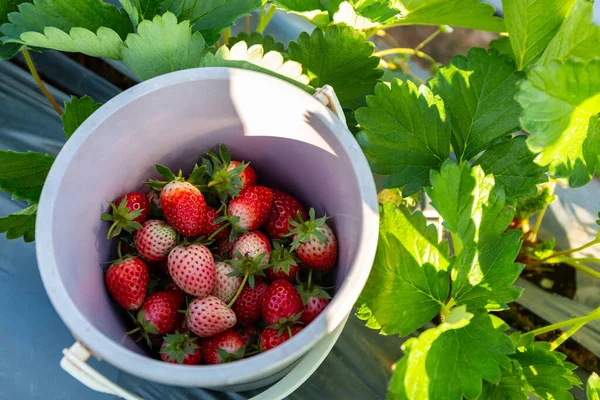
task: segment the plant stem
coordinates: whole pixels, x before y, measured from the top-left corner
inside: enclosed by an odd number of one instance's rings
[[[312,287],[312,280],[313,272],[313,268],[309,268],[309,273],[307,281],[307,287],[308,291],[311,291]]]
[[[571,266],[576,269],[581,271],[597,279],[600,279],[600,272],[597,271],[589,267],[572,260],[567,258],[567,259],[561,261]]]
[[[246,272],[241,284],[232,300],[230,302],[227,306],[227,307],[231,308],[238,298],[247,281],[249,276],[249,272]]]
[[[228,41],[231,36],[231,28],[227,28],[223,30],[221,34],[223,40],[223,44],[226,45],[228,44]]]
[[[573,249],[566,250],[554,253],[551,257],[547,257],[549,258],[553,258],[557,256],[560,256],[577,252],[581,251],[594,245],[600,243],[600,239],[598,238],[597,238],[577,248]]]
[[[245,19],[245,32],[249,33],[250,31],[251,16],[249,14]]]
[[[551,348],[552,352],[554,350],[584,326],[587,322],[583,322],[578,324],[573,325],[570,329],[565,332],[564,332],[556,339],[552,342],[551,343]]]
[[[441,305],[441,311],[442,321],[446,320],[451,310],[452,310],[456,303],[454,298],[450,298],[450,300],[446,303]]]
[[[118,258],[121,259],[122,257],[122,241],[120,240],[118,241],[117,250]]]
[[[544,216],[549,205],[550,204],[545,204],[544,207],[539,213],[537,217],[536,222],[530,236],[529,240],[533,243],[536,241],[538,232],[542,222]],[[551,180],[547,185],[549,189],[551,195],[553,194],[556,186],[556,182]]]
[[[420,50],[434,39],[442,32],[440,27],[437,27],[439,28],[426,38],[414,48],[415,51],[419,51]]]
[[[599,307],[586,316],[574,318],[560,322],[544,327],[534,330],[530,332],[535,336],[545,333],[564,328],[568,326],[577,325],[582,323],[584,324],[591,321],[595,320],[600,319],[600,307]]]
[[[231,223],[227,222],[220,227],[214,232],[209,236],[207,240],[213,240],[215,236],[219,234],[222,230],[229,226],[230,224]]]
[[[36,83],[42,92],[60,117],[64,112],[51,94],[47,89],[40,77],[34,64],[29,51],[25,49],[26,50],[22,50],[22,53],[27,65],[30,72]]]
[[[425,53],[418,51],[414,50],[416,49],[398,47],[390,49],[382,50],[373,54],[378,57],[382,57],[388,55],[399,54],[403,54],[414,55],[420,58],[427,60],[431,65],[431,71],[435,73],[438,67],[437,62],[435,59]]]
[[[265,8],[261,8],[259,17],[260,16],[258,24],[256,31],[262,34],[268,25],[274,14],[276,10],[275,6],[271,5],[267,12],[265,14],[264,9]]]

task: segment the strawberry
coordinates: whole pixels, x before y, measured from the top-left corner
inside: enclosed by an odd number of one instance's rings
[[[146,265],[140,258],[134,257],[118,260],[109,267],[106,273],[105,280],[108,291],[120,306],[128,310],[137,310],[142,304],[146,295],[149,278],[148,270]]]
[[[131,192],[122,196],[113,203],[109,202],[113,213],[105,213],[101,215],[101,219],[107,221],[112,221],[113,223],[109,229],[107,235],[107,239],[118,236],[123,230],[131,233],[142,228],[141,223],[145,221],[150,211],[150,205],[148,199],[143,193],[137,192]]]
[[[283,239],[285,234],[287,234],[292,227],[289,222],[290,219],[294,221],[297,217],[298,213],[306,220],[306,212],[304,208],[295,198],[288,194],[272,188],[273,196],[273,204],[268,217],[264,224],[268,236],[272,239]]]
[[[274,248],[271,253],[270,266],[265,272],[268,278],[272,281],[280,279],[284,279],[290,282],[292,282],[300,270],[300,267],[296,258],[289,250],[278,241],[274,241]]]
[[[304,308],[300,320],[304,325],[306,325],[313,321],[327,306],[331,297],[324,289],[311,283],[312,274],[309,274],[309,281],[305,284],[297,285],[296,287],[301,296]]]
[[[291,221],[293,228],[287,236],[293,235],[293,240],[291,248],[296,251],[298,258],[305,264],[312,268],[324,271],[332,268],[335,264],[337,257],[337,241],[332,229],[326,224],[327,216],[315,220],[315,211],[312,207],[309,211],[309,219],[304,221],[300,215],[297,221]]]
[[[256,231],[240,235],[232,249],[232,257],[235,259],[240,259],[239,255],[254,258],[260,254],[264,254],[262,264],[266,264],[269,262],[271,254],[271,246],[266,236],[259,231]]]
[[[167,334],[160,349],[160,354],[161,360],[168,363],[188,365],[200,365],[202,358],[202,348],[196,343],[197,338],[190,336],[189,332],[181,333],[175,330],[174,334]]]
[[[257,182],[257,176],[255,170],[251,166],[247,165],[243,171],[239,175],[241,182],[239,189],[247,188],[252,186],[256,186]],[[228,173],[232,171],[236,168],[243,164],[242,162],[238,161],[231,161],[227,169]]]
[[[298,291],[290,282],[281,279],[272,282],[265,294],[262,302],[261,311],[262,317],[268,325],[283,324],[290,320],[297,320],[298,314],[303,311],[303,306],[302,299]]]
[[[150,295],[144,302],[140,311],[138,312],[136,320],[139,327],[129,332],[129,334],[137,332],[141,330],[143,336],[150,346],[150,340],[147,334],[161,335],[172,331],[177,327],[180,322],[179,312],[178,311],[184,303],[184,295],[180,292],[168,290],[166,291],[158,292]]]
[[[263,186],[252,186],[241,191],[238,197],[233,198],[229,203],[227,213],[234,228],[240,231],[253,231],[258,229],[265,221],[268,216],[272,206],[273,196],[271,189]]]
[[[255,325],[251,325],[239,324],[235,329],[242,339],[246,347],[256,342],[258,337],[258,330]]]
[[[166,259],[169,252],[177,243],[177,232],[173,228],[162,221],[158,220],[146,220],[141,229],[135,232],[134,237],[135,245],[138,252],[144,259],[150,262],[156,262]]]
[[[244,356],[245,349],[245,345],[242,337],[232,329],[229,329],[225,331],[209,338],[203,340],[202,345],[202,355],[206,364],[219,364],[239,360]]]
[[[238,161],[231,161],[231,155],[225,145],[221,144],[219,147],[219,152],[218,156],[215,152],[206,152],[207,156],[202,158],[202,163],[206,170],[210,181],[207,186],[213,189],[222,202],[226,202],[229,197],[233,198],[239,195],[241,189],[256,185],[256,172],[246,163]]]
[[[149,202],[150,206],[150,210],[149,217],[152,218],[164,219],[164,214],[161,207],[160,202],[160,193],[162,190],[161,188],[158,192],[151,190],[145,194]]]
[[[160,202],[163,213],[168,223],[180,233],[185,236],[199,236],[202,232],[206,216],[207,208],[206,202],[200,190],[194,185],[198,184],[205,173],[205,168],[196,166],[187,181],[182,177],[182,172],[180,171],[177,177],[166,167],[157,164],[156,169],[169,182],[161,182],[153,180],[149,181],[148,185],[156,190],[161,189]]]
[[[210,337],[233,327],[237,323],[235,313],[221,300],[213,296],[208,296],[203,298],[197,298],[190,303],[188,308],[187,325],[193,333],[200,337]]]
[[[237,268],[227,263],[219,261],[215,263],[216,276],[215,283],[211,295],[212,295],[222,300],[223,302],[228,303],[232,300],[242,283],[242,276],[229,276],[228,274],[232,273]]]
[[[257,280],[255,283],[253,288],[249,285],[244,286],[237,300],[233,306],[233,309],[239,321],[247,325],[255,322],[259,319],[261,312],[261,307],[264,296],[269,286],[261,280]]]
[[[232,240],[228,237],[227,238],[219,240],[217,243],[216,255],[222,258],[223,259],[228,259],[232,257],[232,250],[234,245],[236,241]]]
[[[214,258],[208,248],[199,244],[193,244],[191,245],[181,245],[173,248],[169,254],[168,261],[168,266],[169,272],[175,284],[188,294],[200,297],[204,297],[210,294],[214,288],[216,274]]]
[[[262,352],[267,351],[278,346],[297,334],[302,330],[302,327],[298,325],[294,325],[288,329],[284,330],[281,332],[277,329],[268,327],[263,330],[260,337],[260,346]]]
[[[222,216],[218,209],[207,205],[206,217],[203,222],[202,230],[200,236],[206,237],[210,237],[213,235],[212,239],[219,240],[225,239],[230,235],[231,228],[227,226],[220,230],[219,229],[224,226],[226,222],[224,221],[215,224],[215,220],[216,220],[222,217]]]

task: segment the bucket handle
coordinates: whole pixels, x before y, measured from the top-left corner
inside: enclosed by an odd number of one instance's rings
[[[105,377],[86,362],[92,354],[81,342],[76,342],[69,348],[63,350],[63,357],[60,362],[61,368],[93,391],[107,393],[126,400],[144,400],[144,399],[126,390]],[[293,370],[279,382],[251,400],[260,400],[281,399],[290,394],[302,384],[323,361],[335,343],[346,323],[347,319],[331,334],[333,339],[323,344],[324,348],[319,351],[314,351],[304,357],[300,364],[311,364],[310,374],[306,374],[302,377],[297,376]],[[341,105],[333,88],[329,84],[317,89],[313,96],[332,111],[346,125],[346,119]]]

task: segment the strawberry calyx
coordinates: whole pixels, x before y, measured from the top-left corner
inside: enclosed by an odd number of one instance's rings
[[[194,342],[198,339],[191,336],[188,332],[180,333],[177,329],[174,334],[167,334],[164,338],[164,342],[167,344],[160,351],[160,353],[167,354],[169,361],[177,360],[178,364],[183,364],[185,355],[193,355],[196,349],[201,347]]]
[[[226,275],[229,276],[242,276],[244,277],[241,284],[236,293],[228,305],[229,308],[231,308],[239,296],[247,282],[251,289],[254,289],[255,283],[255,276],[266,276],[264,271],[271,266],[269,263],[264,263],[264,258],[266,257],[266,253],[262,253],[254,257],[244,255],[236,249],[235,255],[237,259],[228,260],[227,263],[235,267],[236,269]]]
[[[239,226],[240,216],[229,216],[227,212],[227,205],[223,202],[221,207],[218,211],[223,214],[214,220],[214,224],[219,224],[223,222],[226,222],[223,227],[231,226],[231,231],[229,237],[229,241],[235,241],[239,234],[250,233],[247,229]],[[213,235],[217,234],[219,232],[215,232]]]
[[[118,241],[117,246],[117,258],[113,260],[107,262],[102,264],[107,264],[114,265],[122,263],[124,260],[132,258],[137,258],[140,256],[136,253],[128,253],[124,255],[122,253],[122,244],[126,242],[126,245],[130,245],[127,241],[122,238]]]
[[[282,336],[283,332],[287,331],[291,339],[292,335],[293,337],[291,327],[295,325],[299,325],[303,323],[299,321],[301,320],[302,312],[293,315],[288,318],[280,318],[278,323],[266,327],[269,328],[276,329],[278,334],[278,338]]]
[[[109,229],[107,235],[107,239],[110,239],[119,235],[123,230],[130,233],[142,228],[142,225],[138,222],[134,220],[140,216],[145,210],[141,209],[130,211],[127,206],[127,195],[125,195],[118,205],[113,202],[108,202],[112,211],[111,213],[103,213],[100,218],[105,221],[112,221],[113,223]]]
[[[300,294],[302,299],[303,305],[307,305],[311,298],[319,296],[329,300],[332,298],[329,294],[325,289],[325,288],[314,284],[310,285],[306,284],[294,285]]]
[[[282,270],[285,274],[289,274],[291,266],[298,265],[298,260],[294,253],[289,250],[279,241],[274,240],[273,243],[273,250],[272,248],[270,263],[274,273],[276,273]]]
[[[144,339],[149,347],[152,347],[152,343],[148,334],[156,333],[159,329],[151,323],[151,321],[146,319],[144,311],[140,310],[137,314],[137,317],[134,317],[132,313],[128,313],[135,323],[137,327],[125,333],[129,336],[138,332],[140,336],[135,340],[137,342]]]
[[[207,157],[202,157],[202,163],[206,170],[209,180],[207,187],[215,191],[222,202],[226,201],[228,197],[234,198],[238,196],[243,185],[242,180],[240,176],[250,163],[243,162],[239,165],[229,170],[231,162],[231,155],[225,144],[219,144],[219,154],[212,152],[207,152]]]
[[[244,356],[246,348],[246,346],[242,346],[241,348],[236,351],[232,353],[231,353],[226,350],[222,348],[217,348],[216,350],[218,355],[220,359],[220,363],[226,363],[239,360]]]
[[[161,191],[168,183],[175,181],[182,182],[188,182],[200,189],[202,187],[203,179],[206,174],[206,169],[204,165],[200,167],[196,165],[187,179],[184,178],[182,170],[180,170],[176,176],[168,167],[160,164],[156,164],[156,169],[160,176],[164,178],[164,181],[151,179],[145,183],[159,195]]]
[[[327,243],[327,238],[320,228],[326,223],[326,221],[330,218],[326,215],[320,218],[316,218],[314,208],[309,209],[309,219],[305,221],[299,211],[295,220],[290,218],[289,222],[292,227],[288,233],[283,236],[288,237],[293,236],[294,238],[291,245],[291,251],[295,250],[302,244],[309,242],[314,237],[323,243]]]

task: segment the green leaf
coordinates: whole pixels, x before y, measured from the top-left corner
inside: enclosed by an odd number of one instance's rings
[[[166,11],[170,11],[176,15],[180,21],[186,20],[190,20],[194,31],[199,31],[206,41],[209,46],[215,43],[220,37],[221,31],[226,28],[233,26],[236,20],[245,15],[247,15],[262,5],[262,0],[171,0],[169,5]]]
[[[100,0],[71,0],[67,2],[56,0],[35,0],[32,4],[26,3],[19,5],[19,12],[10,14],[9,22],[0,27],[0,32],[7,36],[3,41],[19,43],[34,47],[46,48],[71,52],[79,52],[96,57],[121,58],[121,53],[123,42],[128,33],[133,32],[133,27],[126,12]]]
[[[263,35],[257,32],[253,32],[249,34],[245,32],[241,32],[241,33],[234,37],[230,37],[228,43],[228,47],[230,48],[240,41],[246,42],[248,48],[258,44],[258,45],[262,45],[263,50],[265,54],[269,53],[271,51],[275,51],[281,53],[283,53],[285,49],[283,43],[275,40],[272,36],[268,35]]]
[[[588,400],[600,400],[600,378],[598,374],[594,372],[588,379],[586,392]]]
[[[0,0],[0,26],[8,21],[8,14],[14,12],[18,11],[18,5],[25,2],[30,2],[33,0]],[[16,55],[23,47],[23,45],[18,43],[2,43],[0,40],[0,60],[6,60],[10,59]],[[2,34],[0,31],[0,39],[2,38]]]
[[[308,78],[302,74],[302,68],[298,63],[291,61],[284,61],[283,57],[280,53],[273,51],[265,54],[261,45],[255,45],[249,48],[244,41],[235,44],[230,50],[227,46],[223,46],[218,50],[216,54],[209,53],[205,56],[200,64],[201,67],[225,67],[245,69],[263,73],[282,79],[310,93],[314,93],[314,89],[306,85]]]
[[[61,117],[63,124],[63,129],[68,140],[71,136],[82,123],[102,105],[99,103],[94,103],[93,99],[87,95],[79,98],[72,96],[70,102],[65,102],[65,109],[64,113]]]
[[[522,290],[512,286],[524,267],[514,261],[521,247],[521,231],[513,230],[503,233],[513,219],[514,211],[506,207],[503,189],[496,187],[493,175],[485,175],[480,166],[470,167],[467,162],[457,165],[448,159],[439,172],[433,171],[431,175],[431,188],[426,191],[444,221],[444,226],[456,235],[452,237],[461,242],[458,248],[462,247],[455,260],[452,273],[452,295],[457,304],[466,305],[470,311],[484,308],[488,310],[499,310],[507,308],[507,303],[517,300]]]
[[[378,57],[373,56],[374,45],[366,40],[364,35],[347,26],[332,26],[325,33],[320,29],[315,29],[311,35],[305,32],[301,33],[297,42],[290,42],[288,50],[290,59],[302,64],[304,71],[310,78],[310,84],[314,87],[321,87],[328,84],[334,88],[342,107],[347,108],[356,108],[364,105],[366,95],[372,93],[376,83],[382,75],[382,71],[377,68],[379,61]]]
[[[18,43],[1,43],[0,41],[0,60],[6,60],[10,59],[20,52],[23,47],[23,45]]]
[[[502,0],[506,28],[514,51],[517,69],[521,70],[538,59],[542,54],[559,29],[563,21],[569,12],[575,0]]]
[[[548,205],[555,201],[556,197],[551,193],[550,189],[546,186],[544,186],[533,196],[521,199],[517,202],[516,209],[516,215],[517,219],[522,220],[526,219],[539,212],[545,208]]]
[[[408,335],[425,324],[438,314],[449,292],[449,275],[447,271],[449,266],[447,241],[438,245],[438,233],[433,225],[427,226],[426,218],[419,212],[413,214],[404,206],[399,208],[389,201],[383,207],[381,215],[380,233],[376,256],[370,276],[357,304],[361,305],[358,316],[368,320],[367,326],[378,329],[384,334],[393,334]]]
[[[435,79],[428,82],[434,93],[441,95],[449,112],[452,123],[452,145],[460,161],[469,160],[488,147],[497,139],[507,136],[520,129],[519,118],[522,109],[514,98],[518,90],[518,81],[523,77],[521,73],[515,72],[514,63],[508,57],[500,55],[496,50],[485,50],[481,48],[471,48],[467,57],[457,56],[453,58],[450,65],[439,70]]]
[[[125,64],[135,73],[144,80],[170,72],[197,67],[207,50],[201,33],[193,33],[187,20],[177,24],[177,18],[172,13],[168,12],[161,16],[155,16],[152,21],[145,20],[138,25],[138,33],[129,35],[126,41],[126,46],[123,50],[123,59]]]
[[[576,0],[570,13],[564,21],[557,33],[549,44],[538,62],[540,64],[546,64],[553,59],[565,60],[572,57],[576,57],[585,61],[590,60],[596,57],[600,56],[600,27],[593,22],[594,12],[592,2],[585,0]]]
[[[298,15],[306,19],[321,28],[326,28],[330,22],[329,14],[320,0],[273,0],[272,3],[279,9],[286,11],[286,12]]]
[[[511,46],[510,38],[507,36],[501,36],[497,38],[490,41],[489,46],[490,49],[493,48],[497,50],[501,54],[510,57],[514,62],[515,58],[514,52]]]
[[[0,233],[6,233],[6,239],[16,239],[22,236],[25,242],[31,242],[35,240],[35,224],[37,209],[37,204],[33,204],[33,205],[7,216],[0,218]]]
[[[535,196],[537,192],[537,184],[547,181],[546,173],[547,169],[534,163],[535,154],[531,152],[526,143],[526,136],[520,135],[492,146],[487,150],[477,159],[476,163],[482,167],[486,174],[493,174],[496,180],[496,184],[500,185],[504,190],[508,199],[517,199],[529,196]]]
[[[484,381],[482,396],[480,398],[483,400],[527,400],[528,398],[525,388],[526,383],[519,372],[514,367],[509,370],[502,369],[502,376],[500,382],[496,384],[492,384]]]
[[[502,32],[506,30],[502,19],[494,16],[496,10],[492,6],[481,2],[478,0],[403,0],[395,2],[400,10],[395,22],[386,25],[386,27],[405,25],[448,25],[494,32]]]
[[[563,353],[550,350],[551,346],[549,342],[534,342],[534,338],[532,334],[522,335],[516,333],[511,336],[516,348],[516,352],[509,356],[518,363],[517,366],[522,375],[522,379],[527,382],[526,390],[539,398],[547,400],[571,400],[574,398],[568,391],[574,386],[579,386],[581,382],[577,376],[572,372],[573,365],[565,361],[566,357]]]
[[[429,184],[430,171],[438,169],[449,156],[450,146],[450,122],[446,117],[446,112],[442,100],[433,94],[429,88],[423,85],[418,88],[413,82],[394,80],[389,87],[385,84],[378,84],[375,89],[375,95],[367,98],[368,107],[357,110],[356,117],[363,130],[356,137],[362,147],[373,171],[380,174],[389,175],[384,182],[384,188],[402,187],[403,196],[410,196]]]
[[[423,332],[417,339],[411,339],[405,343],[405,355],[394,372],[392,391],[397,399],[426,400],[459,400],[463,398],[476,399],[481,394],[483,381],[498,384],[501,380],[501,368],[511,369],[511,362],[507,355],[514,351],[512,341],[502,332],[508,328],[499,318],[486,314],[473,314],[466,312],[464,306],[453,309],[445,322],[436,327]]]
[[[540,153],[535,160],[538,164],[544,166],[548,165],[552,177],[570,178],[569,182],[572,187],[581,186],[589,182],[600,165],[600,126],[598,115],[600,111],[600,58],[587,63],[571,60],[565,62],[553,61],[546,65],[533,67],[528,73],[528,79],[523,81],[517,99],[523,108],[522,125],[530,134],[527,144],[534,153]]]
[[[333,22],[337,24],[345,24],[359,30],[365,30],[383,26],[392,21],[396,21],[395,17],[399,14],[400,10],[394,7],[392,1],[387,0],[383,1],[373,0],[353,0],[342,2],[333,15]]]
[[[0,150],[0,190],[11,193],[14,200],[26,200],[32,203],[38,203],[44,182],[54,160],[51,156],[34,152],[29,152],[21,153],[8,150]]]
[[[164,0],[119,0],[124,9],[129,15],[133,23],[137,26],[141,20],[152,20],[156,15],[160,15],[163,7]]]

